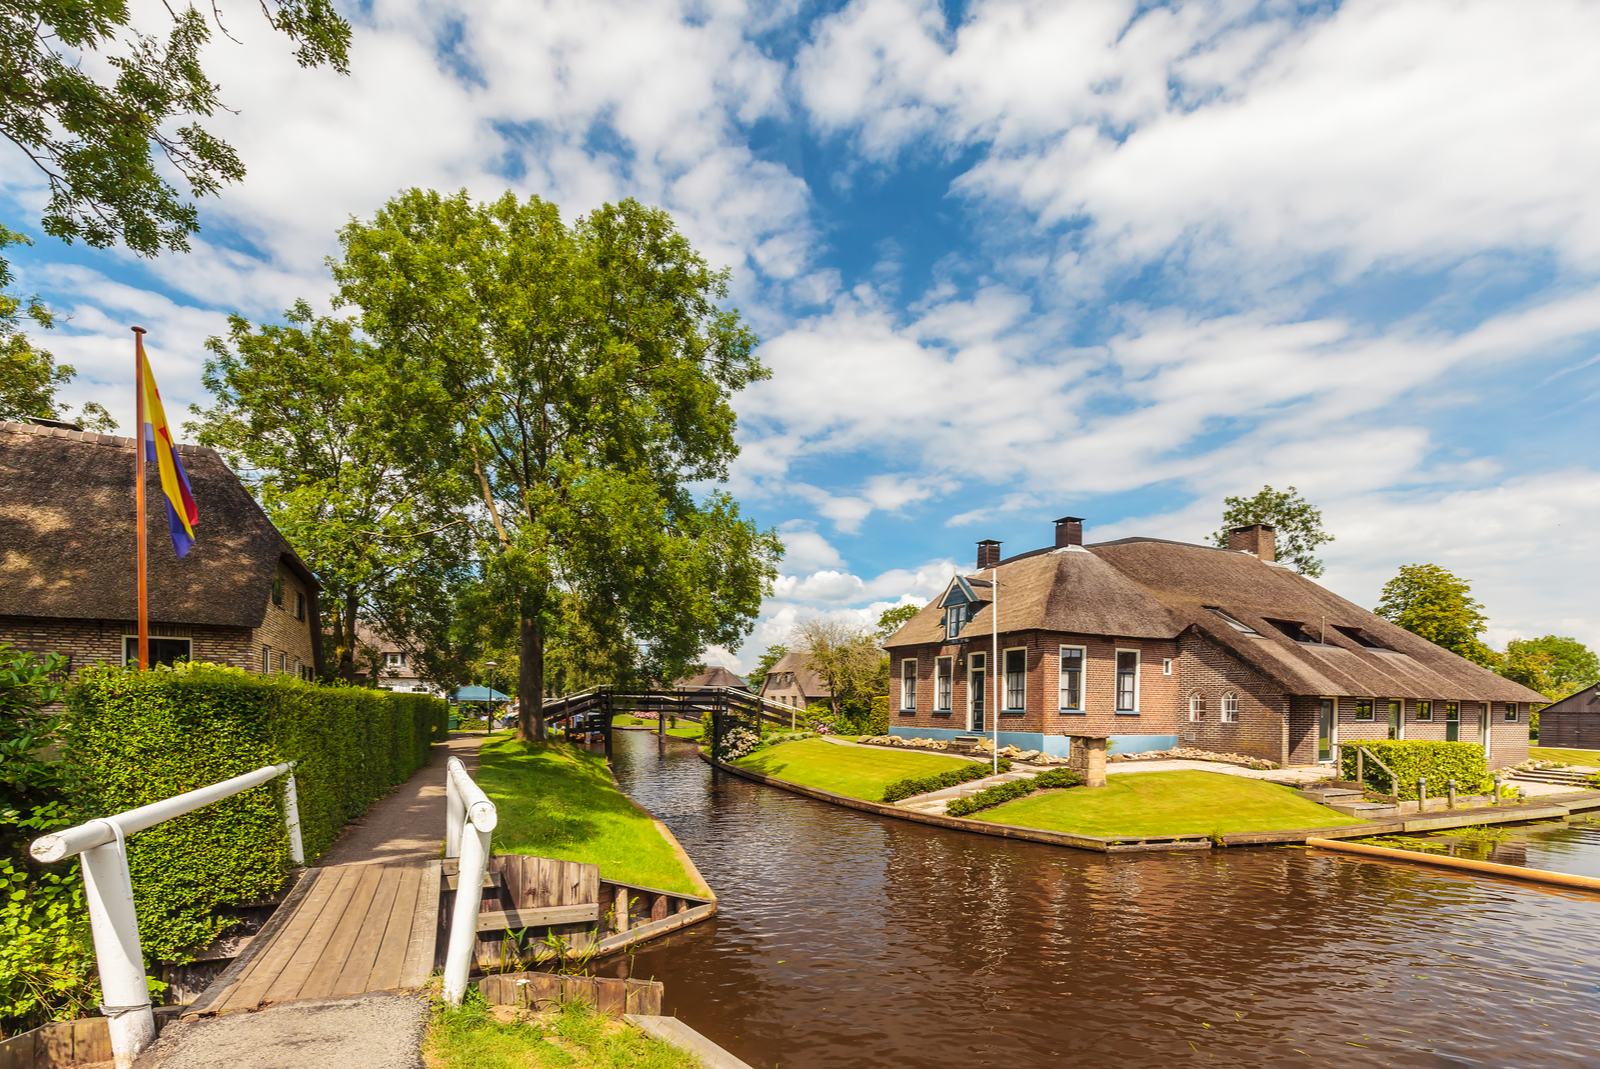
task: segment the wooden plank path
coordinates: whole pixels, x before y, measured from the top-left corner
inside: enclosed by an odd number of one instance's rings
[[[417,865],[345,865],[309,870],[246,950],[183,1015],[185,1019],[259,1008],[279,1002],[421,988],[434,968],[439,929],[440,861]]]

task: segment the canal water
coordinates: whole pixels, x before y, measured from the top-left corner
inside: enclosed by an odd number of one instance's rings
[[[1471,1067],[1600,1066],[1600,895],[1513,885],[1416,867],[1277,848],[1112,857],[954,832],[845,810],[714,771],[686,744],[638,732],[616,732],[614,765],[622,787],[671,827],[721,898],[718,918],[639,952],[625,966],[635,976],[665,981],[664,1008],[758,1069],[895,1067],[1263,1065]],[[1534,865],[1600,874],[1600,836],[1591,828],[1537,828],[1457,852],[1488,851]]]

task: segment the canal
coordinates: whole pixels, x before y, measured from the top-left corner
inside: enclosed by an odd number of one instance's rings
[[[845,810],[712,771],[690,745],[638,732],[617,732],[614,763],[622,787],[671,827],[721,898],[718,918],[633,956],[631,974],[666,982],[665,1013],[676,1015],[758,1069],[1081,1065],[1161,1068],[1176,1062],[1224,1065],[1589,1066],[1599,1064],[1600,897],[1464,878],[1453,873],[1327,856],[1286,848],[1112,857],[946,831]],[[1558,859],[1566,871],[1600,871],[1600,836],[1588,828],[1539,828],[1458,852]]]

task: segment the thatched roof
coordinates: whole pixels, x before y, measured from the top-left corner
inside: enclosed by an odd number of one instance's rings
[[[706,688],[711,687],[749,689],[746,681],[723,666],[708,666],[705,670],[693,676],[675,680],[672,685],[675,688]]]
[[[1417,636],[1335,594],[1285,566],[1264,562],[1248,553],[1154,539],[1132,538],[1086,546],[1036,551],[1001,561],[999,629],[1004,632],[1035,630],[1128,638],[1174,638],[1189,629],[1202,633],[1295,694],[1538,702],[1544,697]],[[941,598],[934,601],[886,642],[888,648],[943,642]],[[983,605],[961,632],[962,637],[983,637],[991,631],[987,571],[967,579]],[[1219,609],[1255,633],[1241,631],[1212,609]]]
[[[0,423],[0,615],[53,618],[131,620],[136,616],[134,469],[134,439],[37,425]],[[181,561],[173,553],[156,465],[147,465],[149,616],[152,623],[255,627],[263,624],[275,573],[281,565],[305,582],[315,597],[320,584],[213,449],[189,445],[178,446],[200,513],[193,550]],[[313,643],[321,641],[313,614]]]
[[[781,657],[768,671],[768,676],[792,673],[796,676],[796,682],[802,694],[817,697],[831,697],[831,692],[810,664],[808,657],[802,652],[790,652]]]

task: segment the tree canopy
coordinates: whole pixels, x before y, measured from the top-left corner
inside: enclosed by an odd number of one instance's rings
[[[1400,626],[1484,667],[1496,668],[1497,656],[1480,638],[1487,627],[1487,618],[1481,605],[1472,598],[1469,582],[1434,564],[1413,564],[1400,567],[1397,575],[1386,583],[1381,592],[1381,602],[1373,611]]]
[[[751,685],[758,690],[776,663],[789,653],[788,647],[783,644],[774,644],[766,648],[761,655],[756,666],[749,678]]]
[[[834,619],[819,617],[799,621],[793,628],[789,644],[792,649],[805,655],[808,664],[831,693],[830,703],[835,717],[846,709],[861,711],[868,710],[872,696],[887,692],[888,673],[887,660],[873,631]]]
[[[880,614],[877,625],[877,636],[880,641],[886,640],[919,613],[924,606],[912,604],[905,604],[886,609]]]
[[[1325,564],[1313,554],[1317,547],[1336,539],[1322,528],[1322,512],[1301,497],[1293,485],[1281,492],[1267,485],[1252,497],[1235,496],[1225,497],[1221,529],[1209,535],[1212,543],[1225,548],[1228,544],[1228,534],[1231,529],[1256,524],[1269,524],[1275,527],[1276,556],[1279,560],[1292,563],[1301,574],[1316,578],[1323,574]]]
[[[1500,674],[1554,699],[1558,700],[1600,681],[1600,658],[1575,638],[1552,635],[1537,638],[1510,640],[1496,667]]]
[[[554,203],[508,194],[490,203],[414,189],[394,198],[369,221],[354,221],[339,234],[344,255],[332,265],[341,303],[360,309],[359,322],[380,356],[387,385],[386,403],[416,420],[406,447],[473,493],[475,505],[462,512],[481,580],[499,605],[517,620],[523,734],[542,738],[546,640],[556,627],[583,634],[599,669],[621,677],[668,679],[684,675],[708,644],[736,646],[748,631],[776,569],[782,543],[741,516],[733,498],[715,488],[737,452],[731,394],[768,373],[752,353],[756,340],[735,310],[722,307],[728,274],[711,268],[677,231],[667,213],[626,200],[566,224]]]

